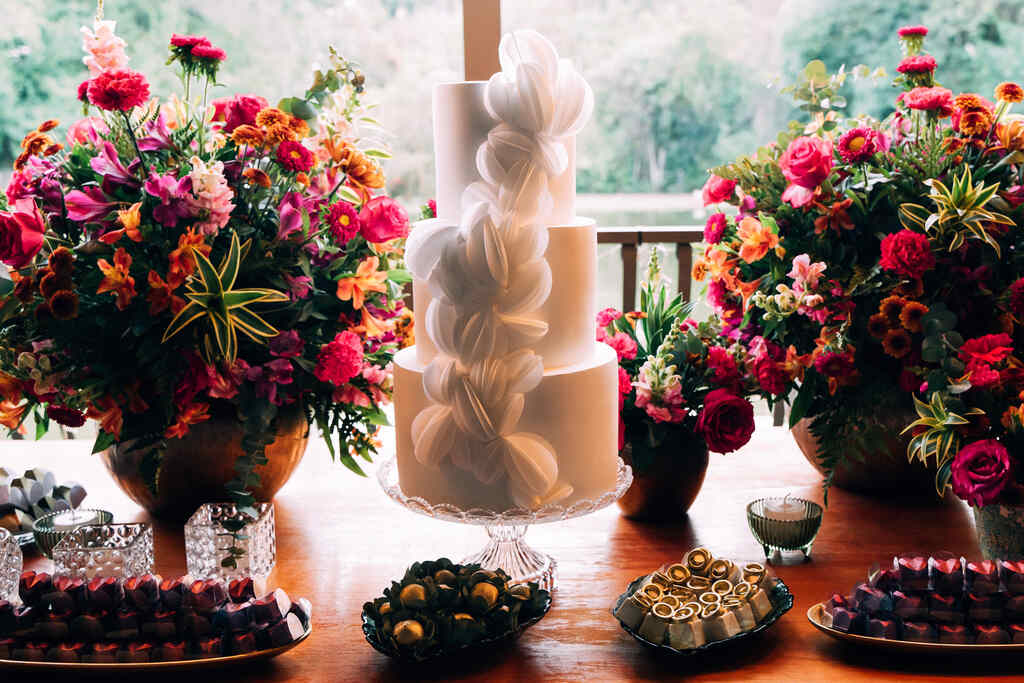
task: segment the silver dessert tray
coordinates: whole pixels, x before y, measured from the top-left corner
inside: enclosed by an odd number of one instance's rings
[[[523,539],[529,525],[558,522],[590,514],[610,505],[623,496],[633,481],[632,469],[619,457],[615,487],[596,498],[578,501],[569,506],[550,504],[534,510],[515,508],[499,512],[482,508],[464,510],[449,504],[433,504],[420,497],[409,497],[402,490],[399,483],[396,457],[392,457],[380,465],[377,471],[378,482],[390,498],[407,509],[438,520],[485,527],[490,540],[484,549],[462,560],[463,564],[476,563],[487,569],[503,569],[514,583],[536,581],[542,589],[552,591],[557,585],[557,562],[553,557],[531,548]]]

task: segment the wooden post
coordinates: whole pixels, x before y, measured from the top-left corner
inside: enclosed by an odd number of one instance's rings
[[[676,252],[678,263],[678,273],[677,278],[678,290],[683,294],[684,300],[691,301],[691,296],[692,246],[690,242],[678,242],[676,245]]]
[[[621,255],[623,266],[623,312],[628,312],[634,310],[636,306],[636,286],[637,270],[638,248],[636,243],[625,243],[621,245]]]
[[[500,0],[463,0],[463,23],[465,80],[487,80],[500,69],[498,50],[501,35]]]

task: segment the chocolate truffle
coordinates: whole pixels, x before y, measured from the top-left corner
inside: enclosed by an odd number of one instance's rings
[[[969,592],[965,597],[965,605],[968,618],[978,622],[992,622],[1002,620],[1005,597],[1003,593],[992,593],[979,596]]]
[[[177,621],[175,612],[164,610],[160,610],[147,617],[141,625],[140,629],[142,637],[148,640],[160,642],[173,640],[177,637],[178,633]]]
[[[239,603],[243,603],[255,599],[254,584],[253,579],[249,577],[236,579],[231,581],[229,585],[228,594],[232,602]]]
[[[117,655],[120,648],[120,643],[96,643],[92,645],[91,651],[82,656],[82,661],[88,663],[101,663],[108,664],[117,662]]]
[[[1004,604],[1004,615],[1009,620],[1019,621],[1024,620],[1024,596],[1019,595],[1017,596],[1008,596]]]
[[[929,614],[934,622],[948,624],[963,624],[965,620],[961,598],[951,595],[946,595],[932,592],[929,596]]]
[[[17,641],[12,638],[0,638],[0,659],[12,659],[12,651],[17,645]]]
[[[200,614],[210,614],[227,599],[227,594],[223,584],[219,581],[212,579],[198,580],[192,583],[185,594],[184,605]]]
[[[941,558],[932,557],[929,562],[932,585],[933,590],[946,594],[958,594],[964,591],[964,571],[961,559],[949,557]]]
[[[899,573],[903,592],[925,591],[929,588],[928,565],[928,558],[922,555],[909,554],[901,556],[896,559],[896,568]]]
[[[58,642],[67,638],[70,632],[68,622],[63,618],[54,614],[43,614],[41,618],[36,622],[35,630],[37,638],[51,642]]]
[[[185,592],[188,590],[181,578],[166,578],[160,584],[160,601],[166,610],[177,610],[182,606]]]
[[[853,597],[855,606],[859,609],[871,614],[881,611],[891,611],[892,607],[892,603],[890,597],[883,591],[873,587],[868,584],[864,583],[856,586]]]
[[[214,613],[211,620],[212,626],[220,631],[229,632],[234,632],[247,630],[252,620],[252,605],[247,602],[239,603],[227,602]]]
[[[988,560],[980,562],[967,562],[965,570],[965,584],[968,591],[977,595],[985,595],[991,593],[998,592],[1000,588],[999,568],[996,562]]]
[[[220,636],[213,636],[200,639],[196,642],[195,651],[197,658],[203,659],[222,656],[224,651],[223,638]]]
[[[1013,644],[1024,644],[1024,623],[1012,623],[1008,625],[1008,630]]]
[[[899,625],[894,619],[872,618],[868,620],[867,635],[871,637],[895,640],[900,639]]]
[[[77,640],[85,642],[95,642],[103,640],[106,630],[102,620],[106,617],[106,613],[92,613],[79,615],[72,620],[71,625],[71,634]]]
[[[919,642],[936,642],[937,636],[935,628],[932,624],[924,622],[919,622],[907,621],[903,623],[903,629],[904,639],[908,641]]]
[[[231,655],[243,654],[255,651],[257,648],[254,634],[249,631],[244,633],[233,633],[228,636],[228,649]]]
[[[186,643],[183,641],[167,641],[162,643],[154,648],[153,657],[153,661],[180,661],[186,659]]]
[[[978,624],[976,627],[976,644],[1009,644],[1011,640],[1010,636],[1006,630],[1000,625],[992,625]]]
[[[12,649],[12,658],[21,661],[33,661],[37,662],[45,660],[48,647],[48,643],[26,642]]]
[[[1002,560],[1000,563],[1000,570],[1003,582],[1008,593],[1015,595],[1024,594],[1024,561],[1012,561]]]
[[[139,618],[136,612],[128,610],[121,610],[111,615],[108,619],[108,629],[105,635],[107,640],[130,641],[138,639],[139,635]]]
[[[139,613],[147,614],[155,610],[160,602],[160,586],[162,579],[159,575],[146,574],[146,575],[128,578],[124,582],[125,599],[130,606]]]
[[[124,599],[124,591],[120,582],[115,577],[95,577],[87,584],[86,593],[88,603],[91,609],[114,611],[121,605]]]
[[[123,663],[142,663],[152,661],[153,645],[146,642],[131,642],[122,646],[117,653],[117,661]]]
[[[929,615],[929,608],[924,596],[918,595],[907,595],[899,591],[892,593],[893,607],[893,612],[902,619],[914,621],[927,619]]]
[[[879,571],[873,578],[872,585],[876,588],[885,592],[893,592],[902,588],[900,574],[895,568],[889,568]]]
[[[252,603],[252,617],[254,621],[263,622],[274,623],[282,619],[290,612],[292,603],[286,592],[279,588],[272,593]]]
[[[19,582],[19,595],[23,604],[29,607],[33,607],[39,604],[43,595],[50,593],[53,589],[52,579],[50,575],[45,573],[37,573],[33,571],[26,571],[21,574]]]
[[[973,635],[969,629],[965,626],[960,624],[940,624],[937,626],[939,642],[945,644],[969,644],[973,642]]]

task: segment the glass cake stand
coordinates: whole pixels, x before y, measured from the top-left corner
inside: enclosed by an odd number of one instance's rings
[[[558,522],[586,515],[609,506],[623,496],[633,480],[632,469],[619,458],[615,486],[597,498],[578,501],[569,506],[552,504],[533,510],[517,508],[499,512],[478,508],[464,510],[449,504],[433,505],[421,497],[407,497],[399,485],[396,457],[392,457],[381,464],[377,471],[378,482],[391,499],[410,510],[439,520],[485,527],[490,540],[482,550],[463,559],[463,564],[474,563],[491,570],[500,568],[506,572],[513,583],[537,582],[542,589],[553,590],[556,586],[557,562],[553,557],[530,547],[523,540],[529,525]]]

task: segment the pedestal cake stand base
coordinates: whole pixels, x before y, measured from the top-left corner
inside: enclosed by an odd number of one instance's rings
[[[396,458],[391,458],[378,467],[377,478],[382,488],[396,502],[410,510],[440,520],[486,527],[489,543],[480,551],[464,559],[462,563],[476,563],[489,570],[501,569],[507,573],[513,583],[537,582],[541,588],[551,591],[557,587],[557,563],[554,558],[527,545],[523,539],[530,524],[557,522],[589,514],[612,504],[624,495],[632,482],[632,469],[619,458],[615,487],[594,499],[577,501],[570,506],[552,504],[533,510],[518,508],[497,512],[481,509],[462,510],[450,504],[432,504],[422,498],[405,496],[399,484]]]

